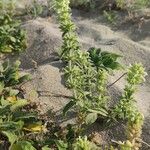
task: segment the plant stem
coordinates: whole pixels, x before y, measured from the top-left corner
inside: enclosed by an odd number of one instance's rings
[[[115,81],[111,84],[106,87],[109,88],[115,84],[122,78],[127,74],[127,72],[122,75]]]

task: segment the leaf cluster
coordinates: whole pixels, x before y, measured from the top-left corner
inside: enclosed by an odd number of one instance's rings
[[[15,63],[10,65],[9,61],[5,61],[5,62],[0,64],[0,79],[1,87],[7,87],[12,86],[23,83],[25,81],[29,80],[30,78],[30,76],[29,75],[25,75],[21,76],[19,72],[20,61],[16,61]]]
[[[36,18],[42,14],[44,9],[44,8],[41,3],[40,3],[36,0],[32,0],[32,4],[28,6],[26,6],[26,13],[30,16],[34,18]]]
[[[24,29],[23,31],[20,27],[20,23],[18,21],[14,20],[13,19],[10,15],[6,14],[5,15],[1,15],[0,18],[0,36],[1,34],[0,39],[0,53],[13,53],[17,52],[18,53],[26,49],[26,41]]]
[[[16,7],[15,3],[16,5],[15,0],[0,0],[0,11],[1,15],[7,14],[12,15],[14,14],[15,8]]]
[[[25,150],[29,148],[35,150],[35,149],[30,142],[26,141],[25,135],[27,134],[26,132],[32,133],[36,133],[43,132],[46,130],[44,124],[43,126],[41,121],[40,123],[36,112],[36,111],[31,112],[26,110],[25,107],[31,103],[29,101],[20,97],[20,91],[17,89],[13,88],[13,86],[17,85],[30,79],[28,75],[20,76],[19,73],[19,68],[20,62],[17,61],[14,65],[10,66],[9,65],[8,63],[3,63],[1,67],[1,71],[0,86],[1,86],[0,90],[0,133],[2,136],[7,138],[9,142],[8,146],[10,150]],[[0,145],[0,147],[6,147],[6,145]]]
[[[121,68],[122,68],[122,67],[118,61],[118,58],[122,57],[121,56],[115,53],[105,52],[107,51],[102,51],[102,50],[98,48],[99,49],[94,48],[90,48],[89,53],[90,58],[92,62],[97,69],[97,70],[102,69],[109,70],[107,69],[117,70]]]
[[[121,56],[117,54],[108,52],[102,52],[101,49],[93,48],[92,48],[88,51],[81,51],[81,47],[79,45],[78,39],[76,34],[75,31],[76,28],[74,24],[71,20],[70,10],[69,5],[69,1],[67,0],[64,1],[56,0],[55,7],[56,10],[58,15],[58,19],[60,23],[60,28],[62,32],[62,36],[63,42],[61,49],[62,53],[61,54],[62,60],[63,60],[68,64],[64,69],[64,74],[66,79],[66,83],[67,87],[72,89],[74,94],[74,98],[68,103],[64,109],[64,115],[70,108],[75,107],[77,107],[80,113],[86,113],[90,115],[91,115],[89,110],[95,111],[93,112],[99,114],[94,116],[96,116],[101,115],[106,117],[107,115],[107,111],[106,107],[108,102],[106,85],[107,83],[107,75],[110,70],[116,70],[122,68],[122,67],[118,61],[118,60]],[[95,108],[94,110],[92,109]]]

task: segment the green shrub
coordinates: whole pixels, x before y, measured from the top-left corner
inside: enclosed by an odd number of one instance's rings
[[[10,16],[11,15],[6,14],[2,16],[0,16],[0,36],[1,34],[0,39],[0,53],[13,53],[17,52],[18,53],[26,49],[26,41],[24,29],[23,31],[20,27],[20,23],[17,21],[12,19],[15,19]]]
[[[15,0],[0,0],[0,10],[1,16],[3,14],[7,14],[11,15],[14,14],[15,8]]]

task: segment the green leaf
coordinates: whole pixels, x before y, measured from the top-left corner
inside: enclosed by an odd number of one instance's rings
[[[22,121],[15,122],[11,121],[7,122],[4,122],[0,124],[0,130],[6,130],[4,131],[9,130],[9,131],[12,130],[21,130],[23,128],[24,122]]]
[[[122,56],[115,53],[112,53],[104,51],[104,52],[101,53],[102,57],[110,57],[110,58],[114,60],[112,61],[116,61],[118,58],[122,57]]]
[[[112,69],[112,70],[116,70],[114,69],[118,70],[122,68],[124,68],[117,62],[113,62],[111,63],[110,63],[108,67]]]
[[[11,36],[10,38],[11,42],[14,42],[15,44],[16,40],[15,38]]]
[[[1,99],[1,105],[3,106],[0,106],[0,116],[6,115],[6,114],[10,113],[10,107],[7,102],[8,101],[4,100],[3,96]]]
[[[13,119],[16,120],[28,120],[26,119],[30,120],[29,119],[32,121],[31,119],[34,118],[32,119],[37,118],[37,113],[36,112],[30,113],[31,112],[26,113],[28,112],[17,111],[13,113]]]
[[[21,83],[27,81],[31,79],[30,75],[25,75],[19,78],[19,83]]]
[[[3,68],[4,71],[8,69],[9,65],[9,61],[6,61],[2,64]]]
[[[89,109],[87,110],[92,113],[96,113],[105,117],[109,114],[108,113],[105,109],[101,108],[97,109],[99,110]]]
[[[22,99],[18,100],[15,104],[10,107],[10,109],[12,112],[17,110],[18,109],[23,107],[29,104],[29,102],[25,99]]]
[[[4,82],[0,82],[0,94],[3,92],[4,88],[5,84],[4,86]]]
[[[42,146],[42,150],[51,150],[48,146],[44,146],[43,148]]]
[[[94,123],[97,119],[98,115],[97,117],[97,113],[89,113],[86,117],[85,122],[86,120],[86,124],[90,124]]]
[[[10,111],[10,103],[7,99],[6,101],[3,96],[2,96],[0,100],[0,102],[2,106],[0,108],[0,115],[7,115],[4,113],[9,113]]]
[[[12,145],[16,142],[18,138],[15,134],[14,132],[8,131],[2,131],[2,132],[8,139],[11,145]]]
[[[9,96],[14,96],[18,94],[19,94],[19,90],[14,89],[10,89],[9,92]]]
[[[32,145],[30,142],[26,141],[21,141],[17,142],[15,145],[14,143],[10,149],[11,150],[36,150]]]
[[[66,115],[66,114],[68,111],[68,110],[72,108],[76,103],[75,101],[69,101],[71,102],[67,103],[63,110],[63,114]]]
[[[121,69],[121,66],[117,61],[118,58],[123,57],[119,55],[114,53],[106,52],[108,51],[101,52],[101,49],[91,48],[89,51],[89,55],[91,60],[97,69],[101,69],[102,68],[107,70],[108,72],[108,69],[113,69],[111,70],[117,69]]]
[[[18,67],[22,64],[21,63],[18,59],[14,64],[14,68],[20,68]]]
[[[61,140],[56,140],[55,142],[57,146],[58,150],[67,150],[68,146],[68,144]]]

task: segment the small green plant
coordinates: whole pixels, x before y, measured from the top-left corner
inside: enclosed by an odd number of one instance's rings
[[[126,4],[125,0],[116,0],[116,4],[118,8],[124,9]]]
[[[127,136],[127,141],[121,144],[122,149],[125,150],[127,150],[124,148],[128,145],[129,148],[127,149],[132,150],[138,150],[141,146],[140,139],[142,131],[143,119],[144,119],[143,116],[138,110],[135,103],[134,94],[136,91],[136,86],[141,83],[145,81],[145,77],[147,74],[144,69],[142,65],[143,64],[138,63],[133,65],[128,69],[127,78],[128,85],[125,86],[124,93],[119,103],[115,108],[113,111],[113,117],[113,118],[117,118],[125,120],[127,120],[127,132],[126,130]],[[116,117],[114,117],[115,114]]]
[[[138,113],[137,109],[135,105],[134,93],[136,92],[136,86],[141,83],[145,81],[145,77],[146,73],[144,70],[143,66],[140,64],[135,64],[129,68],[127,75],[127,80],[128,84],[125,86],[124,93],[121,99],[119,104],[118,104],[114,110],[114,111],[118,116],[121,119],[128,119],[132,121],[133,120],[134,122],[135,118],[134,117],[138,116],[137,113]]]
[[[20,23],[17,21],[16,20],[14,21],[12,17],[7,14],[6,14],[2,16],[0,16],[0,36],[1,34],[0,39],[0,52],[3,53],[12,53],[16,52],[18,53],[24,50],[26,47],[25,32],[20,27]]]
[[[19,71],[20,61],[16,61],[14,64],[10,65],[9,61],[7,61],[1,64],[0,65],[0,77],[1,87],[3,84],[3,87],[7,87],[16,85],[21,83],[25,81],[30,79],[29,75],[20,76],[19,73]]]
[[[82,138],[82,137],[79,136],[79,138],[77,138],[75,143],[73,145],[73,150],[98,150],[98,147],[88,140],[86,136]]]
[[[61,1],[60,0],[56,0],[55,7],[57,11],[58,17],[60,24],[60,28],[63,33],[62,36],[63,40],[63,44],[61,48],[62,51],[61,56],[62,60],[68,65],[64,70],[64,72],[66,79],[67,87],[73,90],[73,97],[71,101],[65,106],[64,111],[64,115],[71,107],[76,107],[77,113],[77,125],[79,130],[81,129],[83,124],[90,124],[95,122],[98,117],[106,118],[110,117],[117,120],[121,119],[126,120],[130,125],[127,131],[135,125],[136,120],[140,120],[140,116],[141,116],[134,103],[135,102],[133,96],[136,90],[135,86],[143,81],[145,76],[145,72],[141,64],[136,64],[130,67],[128,71],[127,76],[128,85],[125,86],[124,93],[119,103],[115,107],[114,109],[107,107],[109,97],[107,95],[107,80],[109,72],[110,71],[122,68],[122,67],[118,62],[118,58],[122,56],[112,53],[106,52],[102,52],[100,49],[92,48],[87,52],[81,51],[81,47],[79,45],[75,31],[76,27],[71,20],[69,4],[69,0],[65,0]],[[129,136],[127,136],[128,140],[119,146],[123,150],[128,150],[129,146],[129,141],[132,145],[134,141],[131,141]],[[84,147],[84,140],[80,139],[79,142],[82,146],[81,145],[81,149],[85,149],[88,147]],[[142,122],[136,131],[139,132],[138,137],[139,139],[141,131],[140,133]],[[115,149],[112,146],[111,149]],[[135,145],[131,148],[135,147],[136,143]]]
[[[110,23],[115,25],[116,23],[116,18],[117,18],[116,14],[112,11],[105,11],[104,9],[103,14],[104,12],[104,17],[109,21],[107,22],[111,22]]]
[[[63,33],[62,36],[64,42],[61,49],[62,53],[61,58],[66,62],[68,62],[68,66],[64,70],[65,75],[66,79],[66,83],[67,87],[73,89],[74,97],[66,106],[64,109],[64,115],[71,108],[76,106],[79,111],[77,122],[81,125],[85,123],[88,124],[94,123],[99,116],[106,117],[108,116],[107,108],[108,98],[106,90],[107,79],[107,75],[110,70],[120,69],[121,65],[116,61],[120,56],[116,54],[107,52],[101,52],[101,49],[92,48],[87,52],[82,52],[77,40],[77,37],[75,33],[75,25],[71,22],[71,18],[69,12],[70,11],[66,5],[63,1],[57,1],[57,9],[58,15],[60,22],[60,28]],[[63,10],[62,8],[63,5]]]
[[[9,147],[10,150],[18,150],[16,149],[22,150],[20,149],[25,150],[25,149],[30,147],[31,149],[36,150],[35,149],[29,141],[27,141],[26,136],[26,132],[34,133],[43,132],[46,130],[45,126],[40,121],[37,116],[37,112],[35,111],[29,111],[24,108],[30,104],[30,102],[29,101],[20,97],[20,91],[19,89],[15,89],[15,86],[21,83],[29,80],[29,75],[25,75],[21,76],[19,74],[19,67],[20,63],[18,60],[15,64],[11,65],[7,62],[2,63],[0,67],[0,134],[2,138],[3,136],[4,142],[5,144],[7,138],[7,145],[3,144],[3,139],[1,145],[0,143],[0,148]]]
[[[148,0],[137,0],[133,2],[133,6],[131,6],[131,9],[140,9],[145,8],[150,6],[150,1]]]
[[[0,11],[1,15],[7,14],[12,15],[14,14],[15,10],[15,0],[0,0]]]
[[[44,133],[46,130],[46,126],[38,117],[38,112],[32,109],[30,111],[27,107],[31,107],[30,103],[26,98],[25,100],[21,89],[20,89],[19,85],[29,80],[31,76],[27,75],[21,75],[19,71],[20,61],[16,61],[15,63],[11,63],[8,61],[1,61],[0,64],[0,134],[1,140],[0,145],[0,149],[19,150],[28,150],[26,149],[35,150],[37,149],[33,145],[34,143],[31,138],[28,138],[29,134],[34,136],[40,133]],[[20,29],[20,23],[14,19],[10,13],[6,13],[1,15],[0,20],[0,53],[6,54],[7,53],[12,53],[14,54],[19,52],[26,48],[25,35],[24,31]],[[46,147],[43,147],[42,150],[46,149]]]
[[[89,2],[90,4],[91,0],[71,0],[70,2],[72,6],[76,7],[77,6],[85,5],[86,6]]]
[[[5,82],[3,81],[7,81],[1,79],[0,83],[1,87],[0,100],[0,132],[1,136],[8,138],[9,143],[8,145],[10,148],[11,149],[14,143],[18,141],[19,139],[23,137],[23,129],[26,123],[24,122],[31,120],[31,118],[36,118],[36,115],[31,113],[26,114],[25,112],[22,112],[21,108],[22,108],[30,103],[25,99],[19,98],[18,95],[19,94],[19,90],[11,88],[11,84],[9,85]],[[0,144],[0,147],[7,146],[5,145],[4,145]],[[11,80],[12,82],[14,80],[12,78]],[[13,82],[13,86],[15,83]],[[5,85],[6,83],[6,87]],[[8,78],[9,80],[9,77]]]
[[[41,15],[43,11],[43,7],[42,4],[40,4],[37,0],[33,0],[31,5],[26,7],[26,11],[28,15],[34,18],[36,18]]]

